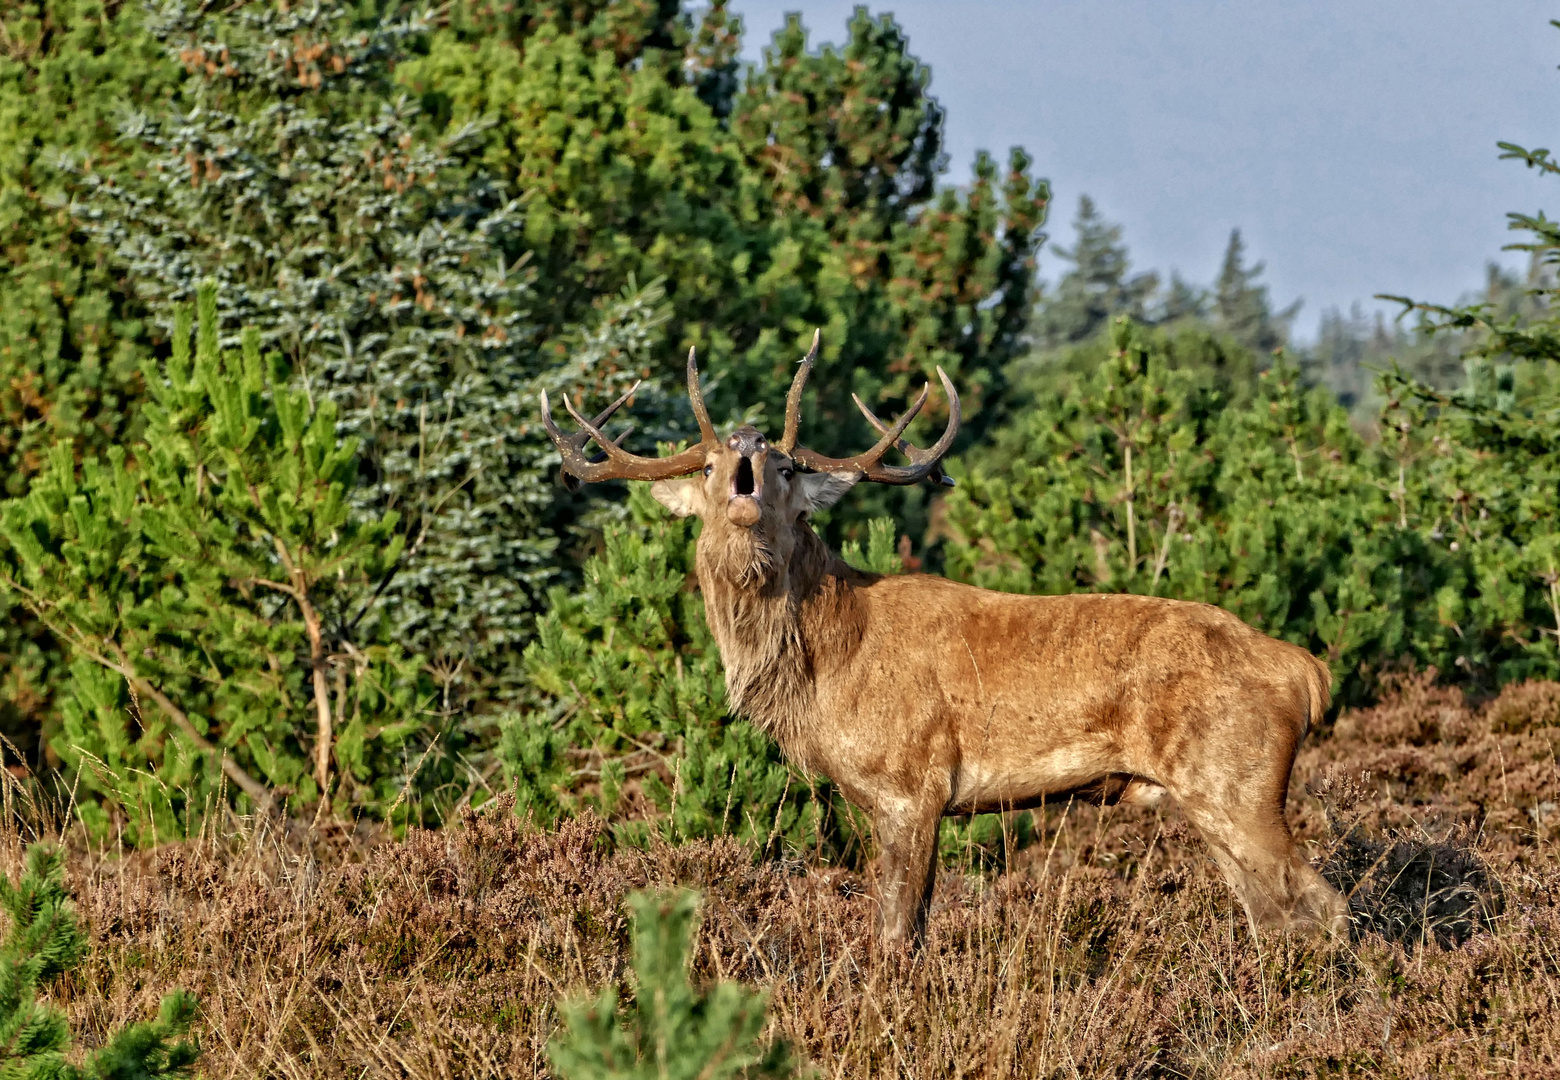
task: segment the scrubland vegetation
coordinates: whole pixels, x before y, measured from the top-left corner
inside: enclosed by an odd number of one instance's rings
[[[625,845],[592,813],[545,831],[511,813],[508,796],[439,830],[414,830],[398,841],[250,821],[140,854],[78,849],[68,875],[90,937],[87,960],[54,994],[85,1042],[148,1013],[168,986],[184,986],[200,1000],[201,1069],[207,1076],[542,1076],[559,1001],[617,986],[631,1000],[627,895],[638,889],[694,888],[704,897],[690,955],[695,983],[740,980],[768,993],[767,1039],[782,1039],[826,1076],[1551,1076],[1560,1057],[1554,1018],[1560,1007],[1560,867],[1556,860],[1555,752],[1560,743],[1560,684],[1523,683],[1480,705],[1422,675],[1395,682],[1379,706],[1347,712],[1300,757],[1291,809],[1299,835],[1332,881],[1350,894],[1355,940],[1334,950],[1307,938],[1250,940],[1242,913],[1177,812],[1061,805],[1037,816],[1035,843],[1009,855],[1005,873],[984,871],[977,851],[957,853],[940,876],[926,947],[919,955],[883,954],[874,938],[870,875],[796,856],[756,860],[756,847],[732,838]],[[13,871],[20,858],[14,833],[5,860]]]
[[[0,723],[5,742],[4,868],[22,892],[0,960],[0,1070],[184,1071],[187,1021],[207,1076],[785,1075],[803,1066],[832,1077],[1560,1074],[1559,953],[1560,405],[1552,270],[1560,234],[1543,215],[1512,218],[1533,268],[1455,306],[1416,305],[1393,327],[1331,313],[1318,343],[1296,345],[1237,233],[1209,285],[1133,272],[1122,236],[1085,200],[1069,247],[1041,248],[1050,192],[1021,149],[947,187],[941,110],[894,20],[858,11],[840,48],[813,49],[793,18],[751,67],[737,62],[743,28],[726,10],[638,0],[569,4],[107,4],[92,0],[19,0],[0,8]],[[715,420],[774,426],[791,370],[818,326],[825,344],[808,396],[804,442],[830,455],[865,446],[851,392],[886,416],[940,364],[966,403],[951,492],[859,490],[815,523],[857,565],[1028,592],[1129,591],[1211,602],[1328,660],[1338,706],[1301,751],[1289,813],[1313,861],[1351,898],[1352,940],[1255,939],[1178,813],[1071,805],[942,824],[940,877],[925,949],[885,954],[872,935],[872,838],[861,814],[729,711],[692,571],[694,531],[638,491],[576,493],[561,483],[534,405],[541,389],[600,405],[642,377],[630,445],[647,454],[695,431],[678,379],[689,346],[701,349]],[[52,857],[33,843],[57,842],[86,947],[73,943]],[[1560,172],[1545,151],[1506,147],[1519,166]]]

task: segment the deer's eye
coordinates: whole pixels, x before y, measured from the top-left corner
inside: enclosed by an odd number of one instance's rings
[[[711,475],[713,471],[713,464],[707,464],[703,470],[703,474],[707,477]]]
[[[780,468],[780,474],[785,480],[790,481],[794,474],[793,469],[786,467]]]

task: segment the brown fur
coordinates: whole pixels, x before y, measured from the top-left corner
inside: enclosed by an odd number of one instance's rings
[[[1307,729],[1328,706],[1327,667],[1299,648],[1263,635],[1216,606],[1131,595],[1022,596],[996,593],[925,575],[881,576],[855,571],[829,550],[807,522],[807,513],[843,495],[854,479],[792,472],[792,461],[746,429],[708,454],[706,475],[656,483],[656,497],[679,514],[697,513],[704,522],[696,561],[709,624],[721,651],[732,707],[777,739],[791,761],[826,775],[872,817],[882,859],[884,933],[897,941],[920,934],[933,877],[938,822],[943,816],[1024,808],[1074,795],[1149,804],[1169,792],[1203,833],[1253,924],[1313,923],[1335,933],[1344,927],[1344,902],[1298,854],[1283,814],[1292,763]],[[745,456],[757,479],[752,496],[737,494],[736,474]]]

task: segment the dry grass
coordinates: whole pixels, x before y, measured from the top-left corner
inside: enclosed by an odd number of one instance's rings
[[[793,1040],[823,1077],[1268,1076],[1560,1075],[1560,869],[1556,856],[1560,684],[1527,684],[1477,708],[1425,679],[1405,680],[1380,708],[1347,714],[1304,750],[1290,812],[1326,873],[1352,891],[1357,940],[1337,950],[1275,936],[1255,943],[1210,863],[1176,814],[1061,806],[1043,815],[1038,839],[1002,875],[948,872],[940,879],[927,948],[915,958],[878,952],[867,879],[821,866],[758,864],[734,841],[612,851],[600,823],[580,820],[545,835],[498,811],[469,816],[458,826],[377,845],[318,837],[300,842],[259,825],[143,855],[77,854],[72,883],[94,944],[89,963],[58,995],[87,1039],[148,1012],[166,989],[181,985],[200,996],[204,1073],[211,1077],[542,1077],[557,996],[625,979],[627,928],[621,901],[630,889],[673,883],[701,888],[707,897],[695,964],[699,978],[743,979],[769,990],[774,1031]],[[21,846],[13,836],[0,854],[15,873]]]

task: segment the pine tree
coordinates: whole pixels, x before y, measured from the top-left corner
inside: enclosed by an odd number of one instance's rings
[[[700,993],[690,985],[688,973],[690,940],[697,924],[698,896],[692,892],[664,895],[636,893],[627,900],[633,915],[634,1004],[620,1018],[617,992],[609,987],[592,1001],[564,1001],[559,1006],[564,1028],[547,1047],[550,1064],[562,1080],[701,1080],[784,1078],[798,1074],[784,1041],[760,1042],[766,1020],[764,996],[724,981]]]
[[[1367,319],[1360,304],[1356,302],[1346,317],[1335,307],[1322,312],[1316,340],[1306,352],[1304,363],[1314,380],[1330,388],[1344,408],[1352,410],[1369,395],[1369,374],[1364,367],[1375,343],[1385,345],[1400,338],[1401,334],[1389,336],[1379,316],[1373,323]]]
[[[229,341],[239,324],[256,328],[265,347],[282,350],[306,394],[335,403],[343,431],[360,441],[362,472],[348,492],[362,516],[398,515],[405,546],[376,595],[375,606],[394,620],[398,639],[433,658],[461,697],[462,686],[502,699],[519,691],[513,663],[545,588],[555,578],[559,491],[548,475],[553,452],[533,414],[537,378],[552,371],[573,383],[628,378],[627,361],[656,336],[660,288],[637,289],[592,318],[595,328],[557,327],[553,346],[571,348],[567,362],[537,340],[519,203],[479,169],[481,124],[450,128],[433,138],[417,104],[395,84],[395,72],[432,29],[420,20],[334,2],[308,6],[264,5],[218,14],[179,2],[163,6],[149,28],[188,70],[180,100],[130,116],[123,136],[150,159],[144,178],[77,171],[78,213],[128,273],[155,318],[168,327],[174,311],[207,276],[221,282],[221,321]]]
[[[1043,294],[1036,307],[1032,328],[1037,346],[1048,349],[1093,338],[1112,317],[1125,314],[1141,321],[1147,317],[1149,304],[1159,288],[1159,277],[1151,272],[1129,277],[1130,259],[1119,225],[1106,223],[1090,197],[1082,195],[1074,225],[1076,240],[1071,249],[1055,248],[1056,256],[1073,264],[1050,294]],[[1176,303],[1188,307],[1186,295],[1177,294]]]
[[[175,1041],[186,1032],[195,1014],[195,999],[179,991],[164,997],[156,1021],[136,1023],[116,1033],[107,1044],[89,1056],[85,1070],[71,1064],[66,1057],[71,1041],[67,1020],[61,1011],[35,1001],[38,984],[74,968],[85,952],[85,941],[77,926],[63,879],[63,852],[46,844],[35,844],[27,849],[25,868],[18,884],[0,875],[0,903],[11,922],[0,948],[0,1076],[25,1080],[149,1080],[189,1076],[199,1052],[193,1042]]]
[[[1267,353],[1287,343],[1290,325],[1300,309],[1301,300],[1278,312],[1272,311],[1266,286],[1257,283],[1266,265],[1260,262],[1248,269],[1245,264],[1245,246],[1239,229],[1234,229],[1231,234],[1213,292],[1213,316],[1219,328],[1260,353]]]
[[[245,331],[240,351],[220,348],[215,285],[201,288],[197,348],[190,352],[191,312],[180,311],[167,365],[146,367],[145,439],[77,464],[62,443],[26,498],[0,504],[0,522],[13,554],[2,579],[69,651],[70,679],[62,729],[53,746],[76,774],[82,820],[104,833],[116,818],[130,841],[148,843],[187,835],[226,793],[255,810],[286,799],[385,813],[394,804],[411,810],[442,777],[441,757],[406,774],[439,729],[421,660],[395,639],[393,624],[373,609],[373,593],[401,549],[394,515],[368,520],[353,512],[348,497],[357,473],[356,441],[338,434],[334,403],[292,388],[281,354],[262,355],[257,331]]]
[[[1117,351],[1114,341],[1115,323],[1093,338],[1054,350],[1037,349],[1009,367],[1010,387],[1005,401],[1007,421],[988,436],[983,445],[973,447],[962,457],[971,464],[994,470],[1002,461],[1027,452],[1022,440],[1028,437],[1025,416],[1034,409],[1046,410],[1093,379],[1112,363]],[[1214,329],[1204,320],[1193,317],[1148,324],[1133,323],[1137,340],[1199,400],[1218,399],[1224,407],[1249,403],[1257,392],[1262,361],[1249,347]]]
[[[486,160],[518,189],[528,191],[525,241],[537,267],[538,308],[555,328],[579,320],[595,297],[630,280],[665,279],[672,313],[663,373],[673,376],[688,345],[697,345],[712,358],[709,395],[717,415],[779,401],[815,327],[824,327],[823,361],[845,375],[820,382],[802,436],[824,451],[838,452],[858,433],[851,390],[890,409],[940,363],[959,381],[972,431],[980,425],[980,402],[999,384],[1002,365],[1017,354],[1031,299],[1035,244],[1048,190],[1029,176],[1029,158],[1015,151],[1005,171],[981,154],[967,192],[938,188],[944,170],[942,109],[928,91],[930,75],[893,19],[855,12],[844,46],[811,50],[800,19],[791,18],[740,81],[734,66],[742,25],[717,3],[692,23],[674,3],[618,4],[591,0],[563,7],[538,3],[457,5],[450,32],[433,38],[427,59],[402,69],[406,82],[449,103],[451,124],[492,118]]]
[[[1194,321],[1204,321],[1209,318],[1211,307],[1211,298],[1207,290],[1189,283],[1176,271],[1172,271],[1169,284],[1154,320],[1161,324],[1174,324],[1183,320]]]

